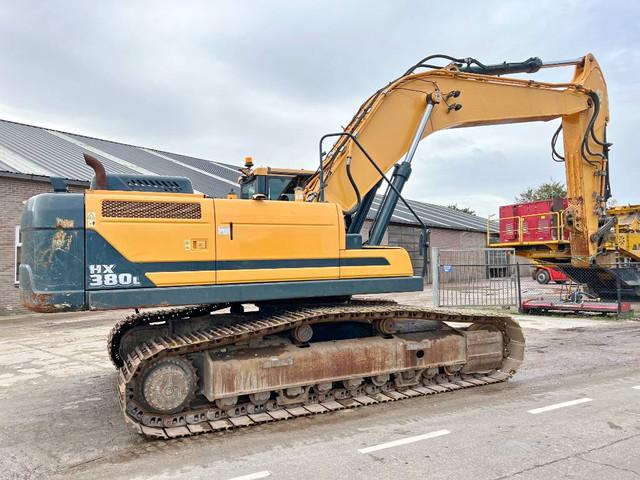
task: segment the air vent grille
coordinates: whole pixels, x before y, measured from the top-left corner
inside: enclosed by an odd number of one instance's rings
[[[102,202],[102,216],[108,218],[163,218],[186,219],[200,219],[202,216],[200,203],[175,202],[154,202],[111,200],[106,200]]]
[[[130,190],[139,191],[158,191],[178,193],[184,193],[185,191],[184,186],[174,180],[170,179],[134,178],[127,179],[126,184]]]

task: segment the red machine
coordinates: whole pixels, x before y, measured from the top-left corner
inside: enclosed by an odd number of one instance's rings
[[[570,279],[561,271],[551,266],[546,266],[540,265],[536,267],[532,277],[540,284],[546,284],[552,281],[556,283],[564,283]]]
[[[564,313],[568,312],[575,313],[597,313],[605,315],[627,313],[632,311],[630,302],[621,302],[619,305],[614,302],[590,301],[585,301],[581,299],[578,301],[553,300],[539,299],[534,299],[526,300],[522,302],[521,310],[526,313],[540,313],[555,312]]]
[[[502,206],[499,209],[499,243],[514,243],[545,242],[561,240],[569,240],[569,231],[563,228],[562,213],[568,206],[567,199],[556,198],[556,199]]]

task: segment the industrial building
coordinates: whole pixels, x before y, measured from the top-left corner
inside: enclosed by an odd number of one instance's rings
[[[49,180],[52,176],[64,178],[71,191],[81,191],[89,186],[94,171],[84,164],[82,153],[89,153],[101,161],[108,172],[127,174],[152,174],[190,177],[195,190],[213,197],[223,197],[232,190],[238,191],[238,167],[229,164],[64,132],[35,126],[0,120],[0,205],[3,221],[0,227],[0,312],[21,310],[17,285],[17,267],[20,261],[20,218],[24,202],[33,195],[53,191]],[[473,248],[484,247],[486,242],[486,219],[445,207],[414,201],[408,202],[430,229],[430,245],[444,248]],[[420,228],[412,215],[404,205],[398,204],[383,243],[402,246],[409,251],[416,273],[422,269],[423,260],[419,250]],[[374,203],[370,213],[371,219],[376,214],[379,198]],[[369,226],[365,223],[363,233],[365,238]]]

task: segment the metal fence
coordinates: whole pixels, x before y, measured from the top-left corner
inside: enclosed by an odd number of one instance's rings
[[[563,312],[567,313],[586,314],[621,315],[632,312],[640,301],[640,263],[630,263],[606,265],[595,265],[584,267],[538,262],[536,264],[519,265],[520,285],[520,310],[529,313]]]
[[[432,274],[433,302],[434,306],[463,307],[497,306],[502,307],[519,305],[519,285],[514,250],[509,248],[499,249],[443,249],[435,247],[432,250]]]
[[[517,258],[513,249],[507,248],[473,249],[452,249],[432,248],[433,305],[440,307],[516,307],[523,313],[558,313],[619,315],[640,311],[640,263],[623,263],[577,267],[569,264],[559,264],[539,262],[529,263]]]

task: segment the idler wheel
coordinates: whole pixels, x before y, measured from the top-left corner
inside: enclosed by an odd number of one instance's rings
[[[460,372],[464,365],[452,365],[448,366],[444,366],[443,369],[445,374],[451,376],[452,376]]]
[[[349,379],[341,381],[343,385],[346,390],[353,390],[355,389],[362,384],[363,380],[362,378],[356,378],[352,379]]]
[[[186,358],[177,357],[160,359],[151,364],[144,372],[142,376],[139,389],[140,397],[150,410],[157,413],[170,414],[178,412],[185,408],[194,397],[197,384],[196,370]]]
[[[331,382],[327,382],[329,383],[322,383],[314,385],[314,391],[319,394],[324,394],[330,391],[333,385]]]
[[[223,410],[227,409],[227,408],[235,406],[237,404],[238,398],[237,396],[231,396],[233,397],[228,397],[216,399],[214,403],[219,408]]]

